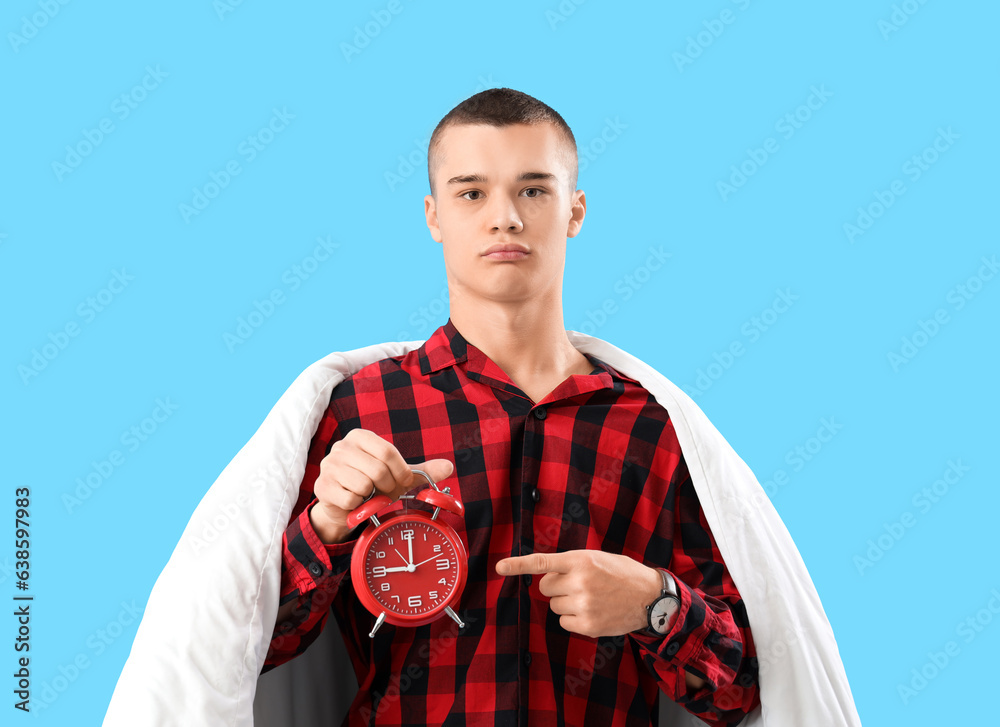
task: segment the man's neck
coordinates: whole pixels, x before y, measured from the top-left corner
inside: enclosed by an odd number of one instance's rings
[[[593,365],[570,342],[564,327],[561,306],[534,306],[529,309],[525,308],[517,310],[497,307],[472,309],[468,308],[452,309],[451,319],[456,328],[468,342],[480,350],[497,365],[536,402],[572,374],[590,374]]]

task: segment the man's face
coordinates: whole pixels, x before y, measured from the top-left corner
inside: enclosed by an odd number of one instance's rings
[[[541,299],[561,292],[567,237],[577,236],[585,215],[585,196],[581,190],[570,191],[570,161],[576,153],[553,124],[545,123],[529,125],[519,124],[499,128],[486,125],[460,125],[447,127],[440,136],[434,171],[435,195],[425,196],[425,213],[432,238],[442,244],[452,305],[469,296],[481,300],[516,303],[533,298]],[[484,255],[490,247],[500,244],[517,244],[529,251],[518,259],[495,259]]]

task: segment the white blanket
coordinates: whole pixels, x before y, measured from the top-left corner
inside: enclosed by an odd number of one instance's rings
[[[218,725],[252,727],[255,687],[266,656],[278,609],[282,539],[303,476],[309,445],[337,383],[368,364],[418,348],[424,341],[389,342],[328,355],[305,369],[281,397],[247,444],[239,451],[203,497],[152,590],[128,658],[116,686],[103,724],[107,727]],[[733,579],[744,599],[760,663],[761,706],[743,722],[748,727],[861,726],[831,627],[806,568],[790,536],[753,473],[685,392],[639,359],[598,338],[568,330],[572,345],[642,383],[669,412],[703,510]],[[678,706],[678,724],[700,724],[701,720],[683,719]]]

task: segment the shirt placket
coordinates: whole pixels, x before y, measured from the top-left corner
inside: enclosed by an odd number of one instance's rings
[[[519,483],[512,483],[512,488],[517,487],[520,515],[517,533],[519,555],[527,555],[534,552],[533,506],[540,496],[538,487],[544,440],[544,425],[549,404],[539,404],[532,407],[527,414],[523,429],[521,476]],[[528,725],[528,705],[532,656],[530,648],[530,625],[531,611],[530,588],[533,578],[530,573],[519,577],[518,643],[519,647],[519,710],[519,725]]]
[[[533,554],[535,545],[533,522],[534,504],[540,500],[539,482],[541,462],[543,458],[546,420],[550,409],[561,401],[565,404],[574,397],[593,391],[615,386],[608,371],[595,371],[590,375],[569,377],[536,404],[493,362],[475,347],[468,346],[466,376],[472,380],[523,400],[522,406],[507,410],[514,417],[523,416],[520,468],[513,460],[510,469],[512,475],[520,470],[519,480],[510,482],[511,505],[514,509],[514,529],[511,556]],[[527,727],[530,680],[533,656],[530,647],[531,600],[529,591],[533,578],[529,573],[518,577],[518,612],[517,625],[518,663],[518,724]],[[511,444],[512,455],[518,450]]]

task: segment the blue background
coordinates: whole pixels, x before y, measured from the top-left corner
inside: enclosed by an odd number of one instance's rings
[[[567,242],[565,327],[596,335],[636,355],[688,390],[763,483],[800,549],[831,620],[864,723],[926,725],[986,719],[972,696],[994,692],[1000,627],[995,621],[997,470],[997,318],[1000,281],[981,261],[996,256],[998,5],[985,2],[709,2],[666,8],[654,3],[337,3],[68,3],[15,0],[0,15],[3,116],[0,187],[6,481],[0,571],[3,598],[16,596],[12,537],[16,487],[31,487],[31,683],[39,725],[99,724],[127,655],[147,596],[200,498],[299,372],[327,353],[389,340],[424,339],[448,318],[443,254],[425,227],[426,143],[437,121],[456,104],[485,87],[508,86],[534,95],[564,115],[587,162],[578,179],[589,203],[583,233]],[[15,618],[0,619],[4,724],[30,720],[12,706]],[[242,169],[201,212],[185,217],[181,209],[233,159]],[[271,121],[276,108],[294,116],[251,161],[239,146]],[[239,344],[225,340],[277,288],[283,301]],[[944,476],[952,461],[969,469],[929,500],[918,494]],[[873,204],[897,179],[906,190],[882,211]],[[951,640],[959,649],[942,670],[926,667]],[[89,151],[84,142],[104,118],[114,127]],[[338,247],[324,261],[312,259],[319,237]],[[719,190],[743,164],[747,177],[729,192]],[[125,435],[155,413],[142,442]],[[670,255],[665,265],[649,266],[650,247]],[[927,162],[918,179],[908,164],[921,154]],[[115,270],[133,278],[109,293]],[[779,290],[798,298],[773,308]],[[818,441],[825,420],[838,428]],[[798,129],[780,120],[799,113]],[[946,323],[927,324],[943,308]],[[922,668],[932,679],[910,683]]]

